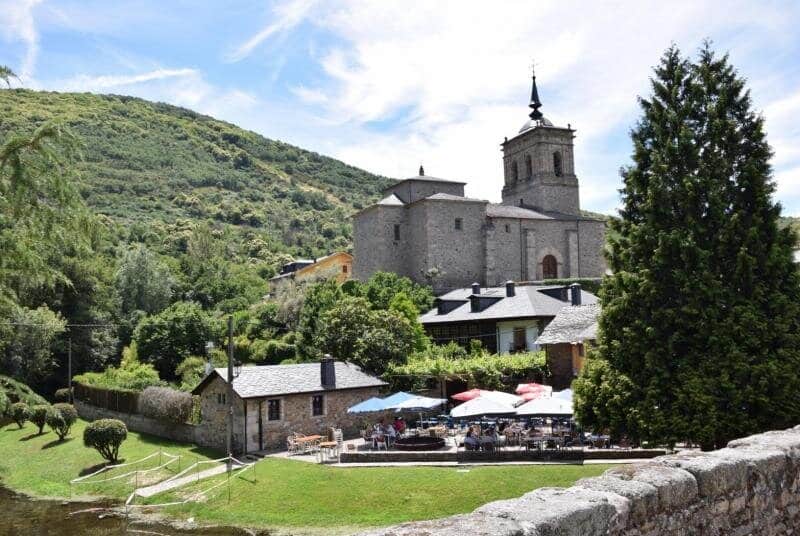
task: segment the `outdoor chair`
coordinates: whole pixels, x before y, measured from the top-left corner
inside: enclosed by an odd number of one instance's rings
[[[336,455],[342,454],[343,446],[343,433],[341,429],[334,429],[333,434],[333,439],[337,444],[336,451]]]

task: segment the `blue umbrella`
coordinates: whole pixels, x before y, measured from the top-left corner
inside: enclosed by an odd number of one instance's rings
[[[383,399],[385,406],[381,409],[386,409],[393,405],[398,404],[412,398],[415,398],[417,395],[401,391],[393,394]]]
[[[378,411],[382,410],[384,407],[384,403],[383,399],[376,397],[372,397],[355,405],[351,407],[346,411],[349,413],[358,413]]]

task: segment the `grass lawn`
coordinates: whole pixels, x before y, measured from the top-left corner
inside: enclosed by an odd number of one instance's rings
[[[227,486],[218,487],[206,501],[168,508],[168,512],[178,518],[192,517],[201,522],[267,527],[352,528],[378,526],[468,512],[489,501],[519,496],[538,487],[571,485],[576,479],[601,474],[609,465],[519,465],[461,468],[413,467],[359,468],[335,468],[291,460],[272,458],[257,463],[257,481],[252,483],[252,473],[247,472],[247,480],[235,478],[231,482],[231,503],[227,499]],[[5,485],[13,489],[38,495],[66,497],[70,491],[67,481],[103,461],[95,451],[83,447],[81,438],[85,423],[79,421],[73,429],[71,441],[58,444],[52,431],[36,437],[34,425],[29,424],[21,431],[13,424],[0,429],[0,478]],[[121,457],[131,460],[140,458],[162,447],[165,451],[187,456],[184,466],[193,461],[213,457],[213,452],[130,432],[121,449]],[[85,491],[120,498],[130,493],[133,483],[118,481],[113,484],[99,484]],[[185,496],[193,489],[186,488],[154,497],[149,502],[164,502]],[[194,489],[206,489],[224,477],[217,477],[195,484]]]

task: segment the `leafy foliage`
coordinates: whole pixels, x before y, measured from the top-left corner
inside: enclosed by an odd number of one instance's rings
[[[29,419],[32,423],[38,427],[38,433],[41,434],[43,433],[43,429],[46,423],[46,419],[47,415],[50,410],[50,405],[35,405],[30,408],[30,412]]]
[[[176,423],[185,423],[190,419],[192,411],[192,396],[188,393],[165,387],[148,387],[141,394],[139,398],[139,410],[141,414],[158,420]]]
[[[47,404],[46,400],[31,389],[27,385],[8,377],[0,375],[0,392],[3,392],[10,403],[19,402],[23,402],[29,406]]]
[[[11,404],[7,396],[4,391],[0,390],[0,419],[5,418],[10,408]]]
[[[29,419],[30,415],[30,409],[27,403],[21,402],[16,402],[11,405],[10,412],[10,416],[13,421],[17,424],[19,428],[23,427],[25,422]]]
[[[792,257],[797,235],[789,228],[779,228],[780,206],[771,199],[774,190],[763,118],[753,112],[749,92],[726,56],[716,57],[707,44],[692,63],[673,47],[665,53],[652,78],[652,97],[641,100],[642,117],[633,132],[633,165],[623,170],[621,219],[612,221],[609,262],[613,275],[605,278],[600,292],[604,307],[600,318],[599,363],[587,367],[578,386],[577,410],[588,426],[598,425],[626,431],[641,439],[668,444],[688,439],[706,448],[724,445],[728,440],[765,430],[790,426],[800,420],[800,404],[796,395],[800,387],[800,281]],[[606,397],[605,414],[593,402],[593,396]],[[623,389],[618,402],[607,398],[612,389]]]
[[[69,434],[74,423],[77,422],[78,416],[77,412],[72,404],[62,403],[57,403],[51,407],[46,416],[46,423],[57,435],[62,442]]]
[[[89,372],[75,376],[73,380],[84,385],[109,389],[139,391],[151,386],[156,386],[164,384],[159,377],[158,373],[152,364],[138,361],[136,344],[133,343],[123,351],[123,358],[119,367],[110,366],[101,372]]]
[[[169,305],[172,292],[175,283],[169,267],[158,259],[149,249],[142,245],[138,244],[123,252],[116,275],[116,286],[119,294],[121,305],[121,313],[129,315],[137,311],[141,311],[148,314],[158,313]]]
[[[112,463],[116,462],[118,458],[119,448],[126,438],[128,433],[126,425],[121,421],[114,419],[99,419],[87,425],[84,431],[83,440],[86,447],[93,448],[97,450],[108,462]]]
[[[24,382],[29,383],[39,380],[51,373],[57,366],[51,349],[56,337],[65,331],[65,320],[45,306],[34,309],[14,306],[11,310],[11,321],[18,324],[8,334],[0,354],[0,364],[3,370]]]

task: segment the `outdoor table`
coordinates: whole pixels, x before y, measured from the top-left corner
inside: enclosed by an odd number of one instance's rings
[[[324,437],[320,435],[313,435],[307,436],[299,437],[295,439],[296,443],[303,447],[304,450],[309,449],[313,449],[319,446],[317,445]]]

